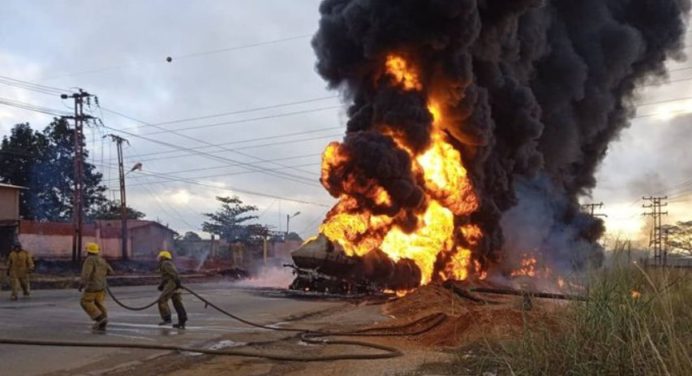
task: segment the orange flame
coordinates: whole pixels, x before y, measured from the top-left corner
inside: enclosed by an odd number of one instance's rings
[[[478,245],[484,236],[480,228],[471,224],[458,227],[454,217],[467,217],[478,209],[478,199],[463,163],[461,153],[453,146],[444,130],[446,120],[445,109],[435,98],[428,98],[428,110],[432,119],[431,142],[427,149],[416,154],[394,128],[386,124],[378,124],[376,128],[383,134],[392,138],[396,145],[411,156],[413,174],[422,178],[421,182],[425,192],[424,206],[418,215],[418,226],[411,232],[406,232],[396,224],[396,216],[376,215],[363,208],[354,197],[343,195],[329,213],[319,231],[341,246],[348,256],[363,256],[372,250],[379,249],[395,262],[404,259],[413,260],[421,272],[420,285],[428,284],[435,279],[444,280],[450,279],[465,280],[473,272],[485,279],[485,274],[477,260],[473,260],[472,248]],[[417,69],[400,55],[392,54],[387,57],[385,63],[385,74],[392,78],[395,84],[408,91],[423,91],[424,87]],[[385,189],[373,182],[363,183],[364,178],[354,179],[341,175],[342,184],[364,196],[377,205],[391,206],[391,198]],[[339,143],[330,143],[323,154],[322,181],[326,187],[327,180],[338,167],[348,162],[349,156],[341,150]],[[459,245],[459,239],[463,239],[463,246]]]
[[[419,80],[418,73],[410,67],[409,63],[402,57],[397,55],[389,55],[386,60],[386,72],[390,75],[406,90],[422,90],[422,85]]]
[[[522,276],[535,277],[537,273],[537,261],[535,257],[527,257],[523,259],[522,258],[519,269],[512,272],[510,276]]]

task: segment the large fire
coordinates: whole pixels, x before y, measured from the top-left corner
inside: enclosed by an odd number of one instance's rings
[[[405,229],[397,224],[397,218],[406,214],[401,211],[397,213],[377,214],[359,204],[356,195],[343,194],[320,227],[320,232],[332,241],[339,244],[349,256],[363,256],[378,248],[393,261],[412,260],[421,272],[419,286],[438,280],[466,280],[472,273],[480,278],[485,275],[479,262],[473,259],[471,248],[482,240],[483,234],[480,228],[468,221],[468,217],[478,209],[478,199],[463,163],[460,151],[454,147],[445,129],[447,120],[442,104],[425,87],[415,66],[401,55],[391,54],[385,60],[383,74],[400,89],[409,92],[417,92],[426,95],[431,122],[430,145],[424,150],[416,154],[414,147],[396,133],[396,124],[377,124],[373,131],[388,137],[410,157],[412,173],[419,178],[425,196],[416,212],[417,219],[415,229]],[[348,187],[347,192],[356,192],[361,197],[366,197],[378,207],[387,207],[391,205],[391,197],[385,188],[363,176],[343,176],[341,184]],[[338,168],[349,161],[350,155],[339,142],[328,145],[323,155],[322,170],[322,182],[326,187],[328,180]]]

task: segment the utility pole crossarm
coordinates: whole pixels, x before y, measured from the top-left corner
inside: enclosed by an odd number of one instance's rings
[[[609,217],[605,214],[601,213],[596,213],[596,209],[602,209],[605,203],[601,202],[596,204],[594,203],[581,205],[581,207],[582,211],[588,214],[593,217]]]

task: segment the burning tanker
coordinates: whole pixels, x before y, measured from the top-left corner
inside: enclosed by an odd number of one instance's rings
[[[557,268],[580,269],[603,254],[597,241],[604,229],[602,221],[579,212],[578,199],[595,186],[594,172],[610,144],[635,114],[633,102],[637,85],[665,78],[665,59],[681,58],[689,0],[324,0],[320,7],[320,27],[312,42],[318,58],[317,71],[347,101],[349,121],[344,141],[329,144],[323,154],[321,183],[337,201],[319,228],[320,235],[294,254],[298,275],[293,288],[315,288],[314,280],[327,281],[324,286],[349,290],[369,283],[381,288],[400,290],[448,280],[484,279],[490,273],[505,273],[522,265],[521,258],[529,252]]]

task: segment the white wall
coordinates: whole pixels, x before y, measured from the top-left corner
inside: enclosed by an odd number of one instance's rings
[[[19,239],[22,244],[23,248],[30,252],[34,258],[62,258],[67,259],[72,257],[72,235],[51,235],[29,234],[20,234]],[[101,246],[101,253],[104,257],[111,258],[120,258],[121,252],[120,239],[116,238],[99,239],[91,236],[84,236],[82,242],[83,245],[89,242],[95,242]]]

